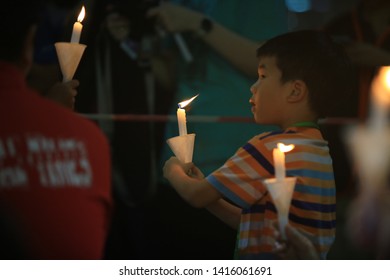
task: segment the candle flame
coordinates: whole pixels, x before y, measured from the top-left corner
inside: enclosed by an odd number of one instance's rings
[[[77,19],[77,21],[81,23],[83,20],[85,16],[85,8],[83,5],[82,8]]]
[[[295,145],[291,144],[289,145],[285,145],[282,143],[277,143],[277,146],[279,150],[285,153],[291,151],[293,148],[294,150]]]
[[[372,96],[379,106],[389,106],[390,104],[390,66],[385,66],[381,67],[378,74],[375,78],[372,84],[371,90],[372,94]]]
[[[179,103],[178,104],[179,108],[181,108],[181,109],[188,105],[190,103],[197,97],[198,97],[199,94],[197,94],[197,95],[187,100],[183,101]]]

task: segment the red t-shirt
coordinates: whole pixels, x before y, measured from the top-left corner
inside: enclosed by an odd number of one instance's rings
[[[110,185],[111,170],[109,148],[106,138],[94,124],[67,109],[41,97],[27,87],[22,73],[12,65],[0,61],[0,201],[3,212],[15,226],[28,255],[37,259],[98,259],[103,257],[104,246],[108,230],[112,203]]]

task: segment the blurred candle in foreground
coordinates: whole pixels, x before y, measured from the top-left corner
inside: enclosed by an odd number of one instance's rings
[[[74,23],[73,28],[71,39],[71,43],[79,43],[80,39],[81,33],[83,26],[81,23],[83,20],[85,16],[85,9],[83,5],[82,8],[79,14],[77,21]]]
[[[385,66],[380,68],[378,75],[374,79],[371,85],[371,94],[372,104],[371,113],[369,121],[369,125],[374,129],[379,131],[380,130],[387,126],[388,109],[390,104],[390,66]]]
[[[283,153],[291,151],[295,146],[291,144],[292,145],[285,145],[282,143],[277,143],[277,148],[273,148],[273,156],[275,172],[275,176],[277,180],[282,180],[284,179],[286,175],[285,164],[285,154]]]
[[[179,133],[180,136],[187,135],[186,118],[186,113],[184,107],[186,106],[194,100],[199,94],[195,96],[188,100],[178,103],[177,117],[178,121]]]

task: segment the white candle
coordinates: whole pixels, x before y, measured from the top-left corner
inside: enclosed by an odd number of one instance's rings
[[[284,179],[286,175],[285,162],[285,154],[283,153],[290,151],[294,148],[294,145],[285,145],[281,143],[278,143],[276,148],[273,149],[273,156],[275,172],[275,176],[277,180],[282,180]]]
[[[182,136],[187,134],[186,121],[186,114],[185,109],[181,109],[180,106],[177,111],[178,124],[179,130],[179,135]]]
[[[82,8],[79,14],[77,21],[74,23],[73,28],[71,39],[71,43],[75,43],[78,44],[80,40],[81,33],[83,26],[81,23],[83,21],[85,14],[85,9],[83,5]]]
[[[196,95],[190,99],[179,103],[178,105],[179,107],[177,111],[177,117],[178,121],[179,133],[180,136],[187,135],[186,118],[186,113],[184,107],[186,106],[194,100],[198,95]]]
[[[274,148],[276,149],[273,149],[273,155],[275,172],[275,176],[277,180],[281,180],[284,179],[285,175],[285,156],[283,152],[278,148]]]
[[[371,86],[372,102],[372,108],[370,119],[370,125],[373,129],[378,131],[382,131],[385,126],[387,126],[388,110],[390,103],[390,66],[381,67],[379,73],[373,81]]]

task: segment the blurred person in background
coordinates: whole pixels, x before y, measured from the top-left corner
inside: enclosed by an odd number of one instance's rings
[[[34,42],[41,6],[39,1],[24,1],[16,0],[3,3],[0,12],[0,33],[4,41],[0,45],[0,179],[1,231],[16,247],[10,248],[7,240],[1,239],[2,244],[7,244],[4,249],[9,248],[9,252],[2,251],[1,256],[5,258],[38,259],[100,259],[104,257],[104,249],[110,224],[112,203],[110,178],[111,172],[109,147],[106,139],[96,125],[65,108],[42,97],[28,86],[26,78],[33,64]]]
[[[390,2],[386,0],[360,0],[352,9],[336,16],[327,23],[323,28],[326,31],[338,42],[344,46],[354,66],[355,84],[355,94],[349,99],[349,105],[345,107],[344,113],[340,117],[347,117],[356,119],[362,121],[367,118],[369,109],[369,102],[370,86],[379,66],[390,65]],[[345,152],[346,148],[342,140],[344,126],[329,125],[326,129],[325,134],[329,135],[329,141],[333,142],[336,148],[334,155],[338,160],[335,168],[336,178],[339,183],[339,193],[349,195],[354,194],[356,182],[353,168],[350,161]]]
[[[80,80],[88,83],[81,82],[75,106],[77,112],[85,114],[118,114],[141,115],[166,114],[171,95],[153,75],[151,56],[153,52],[154,32],[152,21],[146,18],[146,10],[157,1],[139,0],[95,0],[93,7],[86,6],[87,13],[82,35],[87,46],[77,73]],[[156,163],[163,141],[162,136],[165,123],[145,120],[121,120],[105,118],[95,120],[109,139],[112,153],[112,170],[113,196],[115,203],[112,225],[107,245],[106,257],[112,259],[160,259],[160,235],[157,211],[154,207],[156,197]]]

